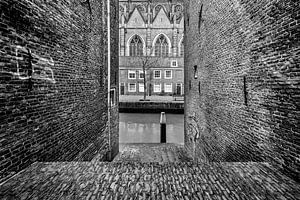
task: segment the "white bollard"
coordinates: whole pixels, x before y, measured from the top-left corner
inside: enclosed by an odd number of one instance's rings
[[[165,112],[161,112],[160,121],[160,142],[162,143],[166,143],[166,117]]]

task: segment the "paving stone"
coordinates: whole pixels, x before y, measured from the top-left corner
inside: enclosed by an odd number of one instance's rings
[[[132,198],[147,199],[145,197],[163,199],[258,199],[297,199],[300,195],[299,184],[288,178],[280,174],[276,174],[274,169],[265,163],[174,163],[143,163],[125,162],[99,163],[95,166],[90,162],[79,163],[73,162],[68,163],[36,163],[2,185],[0,191],[1,198],[8,197],[23,199],[63,199],[67,197],[78,199],[96,199],[101,196],[110,197],[114,199]],[[74,174],[78,176],[71,176]]]
[[[100,162],[96,159],[90,162],[60,162],[46,163],[36,162],[7,181],[0,186],[0,199],[118,199],[198,199],[202,200],[213,199],[229,200],[234,199],[299,199],[300,195],[300,188],[299,184],[282,174],[278,173],[273,167],[266,163],[232,163],[226,162],[222,163],[212,162],[185,162],[178,158],[161,160],[162,151],[169,155],[178,155],[177,151],[184,153],[184,149],[180,146],[170,144],[158,145],[136,145],[130,144],[128,148],[124,148],[113,162]],[[147,159],[142,159],[142,153],[145,153]],[[182,162],[171,162],[177,160]],[[155,157],[156,152],[159,156]],[[137,162],[134,160],[142,160]]]

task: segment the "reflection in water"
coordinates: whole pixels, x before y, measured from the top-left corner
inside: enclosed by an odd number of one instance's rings
[[[119,113],[120,120],[119,125],[120,130],[119,135],[119,143],[160,143],[160,123],[159,125],[160,118],[160,114],[153,114],[145,113],[147,114],[139,113]],[[167,143],[171,143],[184,144],[184,115],[180,114],[166,114],[167,120]]]

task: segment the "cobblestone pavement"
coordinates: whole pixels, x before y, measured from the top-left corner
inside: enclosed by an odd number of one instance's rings
[[[43,199],[110,199],[185,199],[217,200],[254,199],[286,200],[291,199],[300,199],[300,185],[287,177],[279,173],[269,165],[265,163],[213,163],[205,162],[201,163],[185,162],[191,159],[185,156],[183,147],[179,145],[163,144],[165,145],[151,144],[129,144],[120,146],[120,153],[113,162],[99,162],[96,158],[89,162],[68,162],[46,163],[34,163],[28,168],[19,173],[0,186],[0,199],[15,199],[17,200],[34,199],[38,200]]]
[[[0,187],[0,199],[66,199],[188,199],[252,199],[299,199],[300,191],[299,185],[284,176],[277,174],[273,174],[274,170],[269,165],[262,163],[150,163],[130,162],[116,163],[71,162],[67,163],[35,163],[30,167],[23,171]]]
[[[183,145],[175,144],[120,144],[120,148],[119,153],[114,160],[114,162],[120,162],[125,161],[132,162],[130,161],[137,162],[163,162],[161,163],[170,162],[185,162],[192,161],[192,158],[187,156],[188,155],[185,151]]]

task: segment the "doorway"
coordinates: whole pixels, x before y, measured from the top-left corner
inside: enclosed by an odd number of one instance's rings
[[[182,84],[181,83],[177,83],[176,88],[176,95],[180,96],[181,94],[182,96]]]

